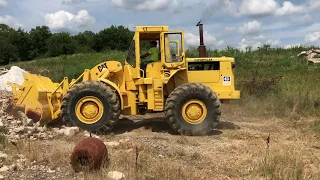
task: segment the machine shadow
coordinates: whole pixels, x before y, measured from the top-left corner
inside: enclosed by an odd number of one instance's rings
[[[164,118],[160,118],[159,117],[155,118],[151,118],[140,120],[133,120],[128,118],[124,118],[120,119],[118,123],[115,127],[112,134],[117,135],[123,134],[126,133],[133,131],[137,129],[141,129],[142,128],[146,130],[150,130],[151,132],[162,133],[167,133],[171,135],[180,135],[174,132],[173,132]],[[224,121],[220,121],[216,129],[211,132],[211,133],[207,135],[210,136],[219,135],[223,133],[221,130],[230,130],[239,129],[239,127],[233,123]]]
[[[153,117],[145,118],[141,120],[135,119],[137,118],[132,119],[127,117],[123,117],[121,118],[120,118],[117,124],[111,132],[104,133],[100,132],[95,134],[100,135],[119,135],[134,131],[134,130],[141,129],[157,133],[167,133],[171,135],[175,135],[180,136],[180,134],[178,134],[172,131],[172,130],[166,121],[165,118],[159,117]],[[218,124],[215,130],[214,130],[209,134],[206,136],[212,136],[219,135],[223,133],[222,130],[233,130],[240,129],[240,127],[231,122],[221,120]],[[62,122],[62,120],[58,120],[53,122],[49,125],[51,128],[65,126],[72,126],[71,124],[67,124]]]

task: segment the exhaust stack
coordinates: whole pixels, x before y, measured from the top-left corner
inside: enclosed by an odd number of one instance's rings
[[[200,44],[200,45],[198,49],[199,49],[199,57],[206,57],[206,48],[204,44],[203,35],[203,25],[200,20],[196,26],[199,26]]]

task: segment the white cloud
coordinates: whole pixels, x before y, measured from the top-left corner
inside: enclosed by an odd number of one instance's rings
[[[207,47],[220,47],[226,44],[225,43],[223,40],[218,41],[216,37],[210,34],[206,31],[204,31],[204,45]],[[196,35],[192,33],[186,32],[185,35],[185,42],[187,46],[191,46],[198,47],[200,44],[200,39],[199,35]]]
[[[66,5],[75,5],[87,2],[87,0],[63,0],[61,4]]]
[[[24,26],[18,22],[15,18],[9,15],[4,15],[6,16],[0,16],[0,23],[5,24],[13,28],[17,28],[22,27]]]
[[[320,1],[318,0],[310,0],[308,4],[308,9],[311,11],[319,10],[320,8]]]
[[[43,15],[45,22],[46,25],[50,27],[51,30],[56,31],[66,30],[71,31],[77,31],[85,29],[91,27],[89,26],[95,23],[95,18],[89,14],[87,10],[80,10],[76,15],[66,11],[61,11],[60,11],[53,13],[48,13]]]
[[[182,8],[183,10],[189,14],[194,14],[194,15],[199,12],[201,13],[199,19],[207,21],[206,20],[210,17],[215,16],[219,16],[219,14],[225,14],[229,16],[235,17],[239,17],[239,13],[238,13],[236,0],[203,0],[197,1],[185,0],[181,0],[179,1],[183,1],[183,3],[188,4],[183,7],[180,6],[175,8],[180,8],[180,12]],[[178,0],[173,0],[176,1]]]
[[[175,12],[189,11],[193,13],[197,9],[201,9],[202,14],[201,19],[218,14],[223,13],[229,16],[236,17],[246,16],[251,17],[258,17],[271,16],[275,15],[282,16],[292,14],[307,12],[308,8],[307,4],[301,5],[296,5],[289,1],[284,1],[281,5],[279,0],[201,0],[196,2],[189,0],[173,0],[172,3],[168,3],[168,6],[172,7]],[[126,4],[132,3],[131,8],[132,10],[135,5],[134,3],[146,1],[147,0],[127,0]],[[318,3],[320,9],[320,3],[315,0],[309,0],[313,2],[309,9],[318,7]],[[125,2],[125,0],[111,0],[117,2]],[[163,3],[167,0],[162,0]],[[121,6],[125,6],[122,3]],[[149,0],[154,1],[156,0]]]
[[[320,23],[313,23],[312,25],[301,28],[301,31],[304,32],[311,32],[318,31],[320,28]]]
[[[264,43],[269,45],[272,46],[279,46],[281,43],[282,42],[278,39],[273,40],[275,39],[269,39]]]
[[[313,19],[311,15],[310,14],[306,14],[302,16],[290,16],[290,21],[293,23],[301,23],[312,22]]]
[[[232,32],[236,30],[236,27],[227,26],[226,28],[225,26],[225,31],[230,32]]]
[[[320,39],[320,32],[316,32],[308,34],[305,38],[305,42],[310,43],[318,42]]]
[[[171,13],[172,14],[176,14],[181,13],[183,8],[181,8],[181,3],[176,0],[173,0],[172,3],[172,9],[173,9]]]
[[[304,46],[301,44],[292,44],[284,46],[285,49],[288,49],[297,47]]]
[[[243,51],[247,51],[245,50],[249,47],[251,47],[253,51],[254,50],[258,49],[258,47],[262,47],[265,44],[267,44],[271,46],[271,47],[280,46],[282,42],[281,43],[280,39],[274,39],[270,37],[267,37],[261,34],[261,35],[255,37],[250,39],[243,38],[239,44],[238,48]]]
[[[255,35],[260,33],[261,31],[261,24],[257,21],[254,20],[254,21],[249,22],[241,26],[240,27],[239,31],[243,34],[250,35]]]
[[[258,40],[263,40],[267,38],[262,34],[259,35],[254,37],[253,39]]]
[[[223,3],[224,1],[223,7],[223,11],[228,14],[230,14],[234,16],[238,16],[239,15],[237,11],[237,5],[235,1],[233,0],[224,0]]]
[[[284,16],[282,15],[287,15],[295,13],[299,13],[304,12],[306,11],[306,7],[304,6],[296,6],[289,1],[285,1],[284,3],[283,1],[283,6],[276,11],[275,14],[277,15]]]
[[[0,8],[6,7],[8,4],[5,0],[0,0]]]
[[[133,24],[128,24],[127,27],[129,30],[134,31],[135,31],[135,25]]]
[[[132,10],[149,11],[162,10],[168,8],[169,2],[168,0],[111,0],[111,3],[115,6],[122,9],[127,10]],[[174,3],[177,5],[177,2]]]
[[[306,36],[320,31],[320,24],[316,21],[320,8],[320,0],[307,0],[303,1],[293,0],[204,0],[197,1],[185,0],[112,0],[107,1],[97,0],[62,0],[54,1],[32,0],[24,0],[18,3],[10,3],[14,0],[0,0],[2,2],[6,1],[9,5],[11,9],[1,9],[5,11],[10,10],[11,16],[5,16],[7,12],[2,12],[1,17],[1,22],[5,21],[17,27],[18,22],[12,20],[18,20],[25,25],[24,29],[28,30],[38,25],[50,25],[51,30],[55,31],[64,30],[68,30],[69,32],[84,31],[84,27],[92,27],[92,31],[96,32],[113,24],[119,24],[118,20],[122,19],[121,24],[126,25],[133,31],[132,24],[136,25],[141,24],[168,24],[171,29],[181,29],[187,32],[192,32],[190,40],[185,39],[187,43],[199,46],[198,32],[198,28],[194,25],[201,19],[204,24],[204,30],[208,30],[213,38],[209,38],[205,37],[205,45],[208,46],[213,43],[215,47],[221,44],[221,48],[226,45],[238,46],[242,38],[245,38],[241,45],[262,45],[266,43],[286,45],[297,43],[305,43]],[[91,17],[94,11],[98,22],[93,24],[90,19],[76,20],[80,9],[73,5],[84,1],[88,2],[76,5],[89,11],[86,17]],[[137,14],[131,12],[125,13],[121,10],[135,10]],[[144,14],[138,12],[150,10],[149,12]],[[39,16],[41,12],[45,12],[43,16]],[[206,19],[201,18],[203,13]],[[68,4],[73,6],[66,6],[62,4]],[[172,16],[171,12],[177,13]],[[159,9],[159,13],[154,12]]]
[[[239,47],[238,48],[242,51],[246,51],[247,48],[250,47],[253,49],[251,50],[255,50],[259,47],[261,47],[261,43],[260,41],[256,41],[248,40],[244,38],[244,40],[243,38],[239,44]]]
[[[241,15],[245,15],[251,17],[261,17],[275,15],[279,16],[283,16],[292,14],[308,12],[308,9],[315,9],[316,9],[320,8],[320,1],[318,0],[310,0],[310,3],[309,8],[308,7],[307,5],[295,5],[290,1],[284,1],[281,7],[276,0],[243,0],[241,5],[240,6],[239,10]]]
[[[278,8],[279,7],[277,3],[273,0],[243,0],[242,4],[241,4],[239,9],[241,14],[246,15],[252,17],[266,16],[274,14],[274,13]]]
[[[173,0],[172,3],[173,8],[174,7],[178,7],[179,6],[179,2],[177,0]]]

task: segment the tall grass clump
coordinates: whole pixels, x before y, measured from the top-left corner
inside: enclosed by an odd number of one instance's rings
[[[297,147],[287,146],[285,148],[281,147],[277,147],[270,149],[269,153],[266,154],[260,161],[255,164],[255,170],[258,174],[266,179],[276,179],[280,180],[289,179],[301,180],[306,179],[319,179],[320,175],[318,171],[314,171],[313,165],[319,162],[319,160],[317,157],[312,151]],[[306,156],[311,158],[307,160],[303,158]]]
[[[301,52],[299,48],[295,49],[272,49],[267,47],[263,47],[256,51],[244,53],[238,56],[237,68],[235,70],[235,75],[238,80],[237,85],[242,92],[242,99],[239,103],[248,107],[248,108],[253,114],[283,117],[307,116],[320,115],[319,110],[320,95],[318,90],[320,89],[320,68],[311,69],[307,62],[305,59],[297,57],[297,54]]]
[[[236,68],[234,69],[236,88],[241,91],[241,99],[232,102],[242,106],[245,111],[250,115],[257,116],[297,117],[304,116],[316,116],[320,115],[319,107],[320,101],[320,68],[311,68],[307,63],[306,59],[296,56],[302,51],[310,49],[315,47],[297,47],[289,49],[277,48],[271,48],[267,45],[254,51],[250,49],[243,51],[230,47],[222,50],[208,50],[207,55],[211,57],[219,57],[223,56],[230,57],[234,57],[236,62]],[[186,54],[190,57],[198,57],[197,49],[189,49]]]

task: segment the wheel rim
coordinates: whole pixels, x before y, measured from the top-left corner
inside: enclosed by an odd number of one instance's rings
[[[95,97],[89,96],[90,97],[85,97],[79,100],[77,104],[76,105],[76,115],[81,122],[87,124],[93,124],[100,120],[103,114],[103,109],[104,111],[103,104],[99,99]]]
[[[207,109],[204,103],[198,100],[191,100],[184,104],[184,105],[182,109],[182,115],[186,122],[190,123],[191,124],[200,124],[205,118],[207,114]]]

